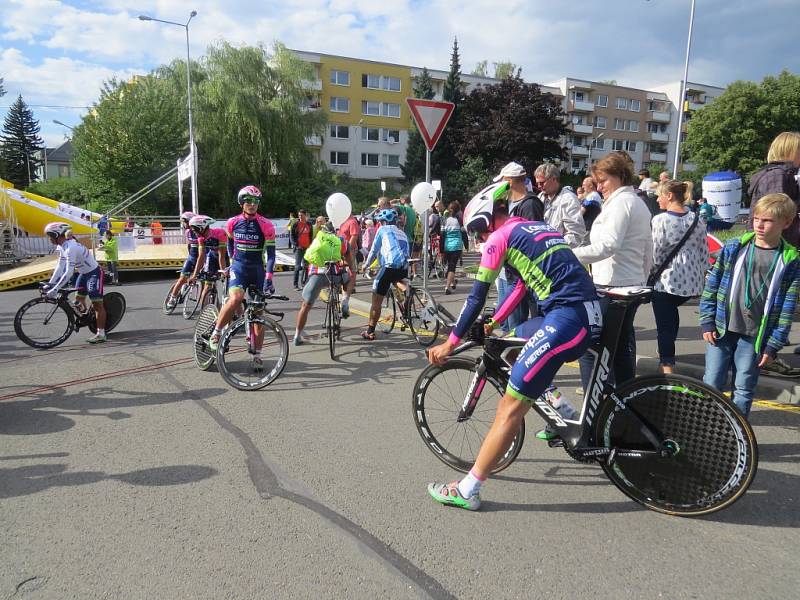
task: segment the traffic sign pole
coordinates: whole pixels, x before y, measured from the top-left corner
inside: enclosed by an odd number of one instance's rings
[[[428,221],[430,213],[430,208],[423,212],[422,218],[424,219],[423,224],[423,289],[425,292],[427,298],[428,290],[429,264],[429,230]],[[430,167],[431,151],[426,148],[426,182],[431,183],[431,178]]]

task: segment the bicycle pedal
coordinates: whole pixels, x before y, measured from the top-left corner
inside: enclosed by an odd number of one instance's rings
[[[548,440],[547,442],[548,446],[552,448],[560,447],[564,447],[564,443],[563,439],[559,438],[554,438],[556,439]]]

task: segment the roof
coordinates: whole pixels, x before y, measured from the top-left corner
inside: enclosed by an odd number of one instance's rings
[[[73,150],[70,139],[68,140],[56,148],[50,148],[46,149],[46,156],[48,161],[70,163],[73,154]]]

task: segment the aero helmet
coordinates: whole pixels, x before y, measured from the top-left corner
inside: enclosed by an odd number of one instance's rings
[[[46,225],[44,229],[44,233],[49,236],[56,237],[66,236],[69,231],[70,233],[71,227],[69,224],[62,222],[53,222]]]
[[[487,233],[492,231],[493,223],[493,215],[496,207],[505,203],[505,198],[509,188],[509,182],[499,182],[491,185],[483,189],[470,200],[464,210],[464,225],[468,232],[481,233]]]
[[[189,225],[192,229],[196,229],[202,231],[209,227],[214,221],[214,219],[208,216],[204,215],[196,215],[189,220]]]
[[[377,212],[374,216],[375,220],[380,221],[384,221],[389,224],[395,223],[397,219],[397,212],[393,209],[389,208]]]
[[[260,201],[262,197],[262,194],[259,188],[251,185],[252,186],[247,186],[240,189],[237,196],[237,200],[240,205],[244,204],[246,201],[251,200],[256,202],[256,203]]]

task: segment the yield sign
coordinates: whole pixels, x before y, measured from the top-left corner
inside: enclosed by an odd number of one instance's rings
[[[454,103],[439,101],[435,101],[412,98],[407,98],[406,100],[413,118],[422,136],[428,151],[432,151],[439,139],[455,107]]]

